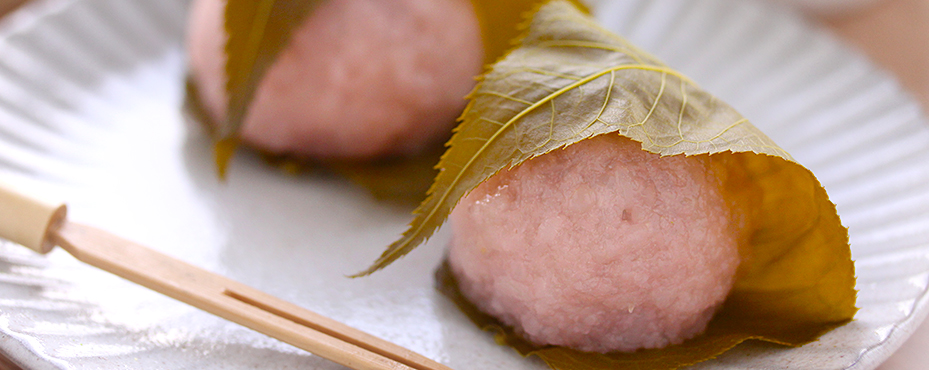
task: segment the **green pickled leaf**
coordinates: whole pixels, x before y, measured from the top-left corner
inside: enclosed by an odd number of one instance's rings
[[[215,148],[218,169],[222,178],[229,160],[238,142],[235,138],[246,117],[249,106],[260,81],[279,53],[286,45],[289,40],[291,32],[323,0],[228,0],[225,9],[225,29],[228,36],[225,48],[226,62],[226,91],[228,99],[226,119],[217,129],[218,144]]]
[[[752,191],[751,242],[740,248],[742,260],[733,290],[702,335],[678,345],[629,353],[593,354],[560,347],[535,347],[452,294],[454,300],[481,326],[499,331],[498,342],[509,345],[525,355],[537,355],[555,369],[672,369],[709,359],[748,339],[795,346],[811,342],[824,332],[850,321],[856,312],[855,276],[846,230],[818,179],[732,108],[702,90],[690,80],[619,37],[608,32],[565,1],[548,2],[535,15],[519,46],[493,66],[470,95],[470,101],[439,165],[440,172],[407,231],[362,275],[377,271],[422,243],[441,225],[457,202],[477,185],[501,171],[548,152],[602,134],[620,134],[641,143],[643,150],[662,155],[703,155],[725,163],[732,178],[724,191],[725,196]],[[446,276],[440,285],[447,294],[455,283]]]
[[[515,42],[522,32],[520,25],[526,18],[528,14],[538,9],[547,0],[471,0],[481,30],[483,43],[485,48],[485,63],[489,65],[501,58],[505,53],[513,48]],[[570,0],[570,2],[586,13],[590,12],[585,5],[577,0]]]
[[[556,2],[547,4],[537,14],[520,45],[492,67],[469,96],[470,101],[438,166],[440,171],[425,200],[417,210],[411,226],[363,275],[372,273],[402,256],[427,239],[442,223],[459,199],[476,186],[503,168],[516,166],[525,160],[597,135],[616,132],[643,143],[643,149],[664,155],[751,151],[791,158],[767,137],[731,108],[700,89],[688,79],[619,37],[603,29],[569,3]]]

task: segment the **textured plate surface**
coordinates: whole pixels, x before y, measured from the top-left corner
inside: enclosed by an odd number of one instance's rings
[[[268,168],[250,154],[241,154],[233,161],[228,184],[216,181],[203,132],[186,124],[180,113],[185,67],[183,41],[185,0],[51,0],[33,2],[0,22],[0,176],[18,183],[55,192],[68,199],[73,220],[95,225],[393,341],[458,369],[541,369],[537,359],[522,359],[475,328],[448,302],[432,289],[432,274],[448,239],[447,229],[401,261],[370,278],[349,280],[342,276],[365,267],[405,228],[408,209],[379,203],[341,179],[318,175],[288,177]],[[857,320],[802,348],[790,349],[747,343],[698,369],[873,369],[901,344],[927,314],[928,264],[928,118],[890,77],[793,14],[768,3],[739,0],[656,1],[597,1],[595,12],[607,26],[660,57],[736,107],[822,180],[849,229],[860,289]],[[88,267],[59,250],[43,257],[8,242],[0,242],[0,351],[30,368],[186,368],[195,369],[292,368],[337,369],[336,365]]]

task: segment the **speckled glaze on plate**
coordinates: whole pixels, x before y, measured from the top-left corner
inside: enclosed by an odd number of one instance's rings
[[[9,181],[57,193],[68,200],[74,220],[98,226],[413,349],[457,369],[540,369],[545,366],[535,358],[523,359],[471,325],[455,307],[432,289],[432,275],[449,237],[446,230],[396,264],[370,278],[348,279],[343,276],[366,267],[405,227],[409,209],[373,201],[363,190],[328,175],[283,176],[246,152],[234,159],[227,183],[216,181],[204,132],[186,123],[180,112],[185,64],[182,41],[186,0],[38,0],[0,21],[0,175]],[[928,262],[928,118],[889,76],[792,13],[768,3],[740,0],[654,1],[597,1],[594,12],[607,26],[665,60],[737,108],[821,179],[849,229],[860,289],[857,320],[802,348],[790,349],[754,343],[743,344],[720,358],[695,366],[702,369],[873,369],[901,344],[927,314]],[[59,249],[44,257],[7,242],[0,242],[0,351],[27,368],[335,369],[339,366],[83,265]]]

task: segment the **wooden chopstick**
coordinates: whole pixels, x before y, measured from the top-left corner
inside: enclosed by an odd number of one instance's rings
[[[230,279],[210,272],[98,229],[68,221],[65,216],[66,207],[60,203],[42,201],[0,183],[0,236],[21,244],[41,253],[48,253],[56,244],[79,260],[176,299],[348,367],[360,370],[414,369],[421,370],[452,370],[445,366],[407,349],[315,313]]]

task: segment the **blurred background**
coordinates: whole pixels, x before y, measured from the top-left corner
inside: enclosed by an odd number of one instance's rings
[[[928,41],[930,12],[929,0],[774,0],[799,8],[814,24],[819,24],[833,32],[842,41],[859,50],[896,77],[904,89],[912,94],[927,112],[928,103],[928,73],[930,41]],[[914,334],[879,370],[930,370],[928,355],[930,351],[928,324],[926,319]],[[27,0],[0,0],[0,17],[13,11]],[[0,370],[17,368],[0,356]]]

